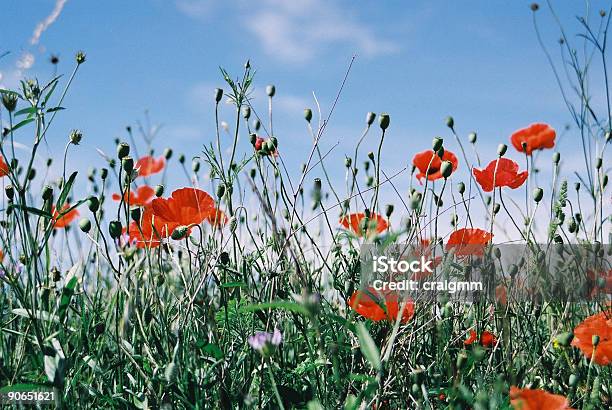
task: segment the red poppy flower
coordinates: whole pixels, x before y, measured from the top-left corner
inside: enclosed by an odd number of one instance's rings
[[[153,214],[153,210],[151,206],[146,206],[142,215],[139,227],[135,221],[131,222],[128,229],[129,243],[135,243],[138,248],[151,248],[158,247],[161,243],[163,238],[170,236],[171,234],[178,225],[177,223],[168,221],[159,216]]]
[[[478,340],[476,331],[472,329],[473,330],[470,330],[468,338],[464,341],[464,345],[471,345]]]
[[[132,191],[124,193],[124,201],[130,206],[144,206],[150,203],[155,195],[154,189],[146,185],[143,185],[137,188],[136,192]],[[116,201],[120,201],[122,197],[118,194],[114,193],[111,198]]]
[[[388,223],[384,217],[375,213],[371,213],[369,218],[366,218],[365,213],[355,213],[347,215],[340,218],[339,223],[345,228],[350,230],[358,236],[363,237],[369,237],[377,233],[381,233],[387,230],[389,226]]]
[[[594,350],[595,354],[593,359],[596,364],[605,366],[612,363],[612,308],[610,310],[598,313],[587,318],[574,329],[574,338],[572,341],[572,345],[579,348],[587,358],[591,359]],[[599,344],[594,348],[592,338],[595,335],[599,336]]]
[[[165,158],[162,156],[155,158],[151,156],[145,156],[136,161],[135,168],[138,172],[138,176],[144,177],[158,173],[164,169],[165,163]]]
[[[433,252],[430,240],[426,239],[422,239],[419,244],[414,247],[411,254],[415,257],[424,257],[432,262],[430,266],[432,270],[436,268],[442,261],[442,256],[436,256],[435,258],[431,259]],[[416,281],[420,281],[432,275],[432,272],[426,269],[421,269],[423,270],[417,272],[413,272],[413,273],[410,279]]]
[[[528,171],[519,172],[519,166],[515,161],[505,158],[500,158],[490,162],[485,169],[481,169],[473,168],[473,174],[477,181],[481,186],[485,192],[490,192],[496,187],[502,187],[506,186],[515,189],[521,186],[526,180],[528,176]]]
[[[483,331],[480,337],[480,344],[485,347],[493,347],[497,342],[497,340],[495,336],[491,332],[487,331]]]
[[[478,256],[483,255],[485,246],[492,241],[493,235],[490,233],[484,230],[476,228],[462,228],[451,233],[446,246],[446,251],[454,250],[457,256],[477,255]]]
[[[391,291],[376,291],[373,287],[369,287],[366,291],[359,290],[354,292],[350,298],[348,303],[350,307],[362,316],[374,321],[379,321],[383,320],[396,321],[401,305],[398,294]],[[411,319],[414,314],[414,301],[408,300],[402,313],[401,322],[406,323]]]
[[[70,205],[66,203],[62,208],[60,213],[57,211],[53,205],[52,210],[52,220],[54,224],[54,229],[64,228],[74,221],[80,214],[76,208],[69,211],[63,215],[60,216],[60,214],[65,212],[70,209]]]
[[[599,293],[602,294],[612,294],[612,269],[597,273],[592,270],[587,270],[587,276],[588,282],[591,286],[591,297],[593,297]],[[600,287],[599,280],[603,280],[603,287]]]
[[[515,131],[510,138],[512,144],[518,152],[531,155],[534,150],[541,150],[547,148],[553,148],[555,144],[556,133],[554,129],[547,124],[543,123],[536,123],[525,128]],[[523,148],[523,144],[525,144],[525,149]]]
[[[0,177],[3,177],[9,174],[9,168],[5,161],[4,160],[3,156],[0,156]]]
[[[495,289],[495,298],[498,303],[504,306],[508,305],[507,304],[507,288],[503,285],[498,285]]]
[[[257,135],[254,146],[255,151],[259,151],[262,149],[263,145],[263,144],[268,140],[258,136]],[[276,150],[274,150],[273,152],[272,150],[272,155],[276,157],[278,154]]]
[[[226,225],[229,221],[229,219],[226,214],[222,211],[216,208],[211,213],[206,219],[212,226],[218,227],[222,227]]]
[[[426,150],[415,155],[412,162],[415,167],[420,171],[416,176],[420,182],[425,176],[429,180],[436,180],[442,178],[443,176],[440,169],[443,161],[450,161],[452,164],[452,173],[458,168],[458,160],[455,154],[445,149],[441,159],[439,155],[432,150]]]
[[[152,206],[153,214],[160,217],[169,222],[187,226],[199,224],[212,215],[214,219],[214,213],[216,209],[214,201],[212,197],[204,191],[194,188],[181,188],[173,192],[170,198],[166,199],[162,198],[155,198],[152,202]]]
[[[573,410],[570,407],[566,397],[549,393],[547,391],[539,389],[521,389],[515,386],[511,386],[510,393],[510,398],[511,404],[515,410]]]

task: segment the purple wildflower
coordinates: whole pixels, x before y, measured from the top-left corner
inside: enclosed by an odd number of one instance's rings
[[[282,335],[279,329],[275,328],[273,333],[265,332],[258,332],[248,338],[248,342],[251,347],[255,350],[263,354],[267,354],[272,352],[282,341]]]

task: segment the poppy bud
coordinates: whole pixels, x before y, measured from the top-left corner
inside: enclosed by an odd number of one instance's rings
[[[559,152],[555,152],[553,155],[552,159],[554,164],[558,164],[560,161],[560,154]]]
[[[375,156],[373,152],[371,150],[367,155],[369,159],[373,162],[374,162]]]
[[[374,178],[372,176],[368,176],[370,177],[367,177],[366,183],[367,187],[372,187],[374,184]]]
[[[272,144],[275,150],[278,146],[278,141],[276,137],[272,136],[269,140]]]
[[[44,201],[47,201],[51,199],[53,194],[53,188],[49,185],[47,185],[43,188],[42,193],[42,197]]]
[[[200,162],[196,160],[193,160],[192,163],[192,169],[194,173],[198,173],[200,169]]]
[[[432,142],[432,147],[434,152],[437,152],[442,148],[443,144],[443,139],[439,137],[435,137]]]
[[[7,110],[7,111],[12,112],[16,109],[18,99],[17,94],[10,92],[6,92],[2,93],[2,103]]]
[[[131,220],[136,222],[139,223],[141,215],[141,211],[140,207],[135,207],[130,210],[130,216]]]
[[[263,145],[264,152],[265,154],[269,153],[274,152],[275,149],[274,144],[271,140],[272,139],[269,139],[265,141]]]
[[[366,121],[368,128],[373,123],[376,117],[376,114],[372,112],[368,112],[366,116]]]
[[[48,158],[46,163],[47,167],[50,167],[52,165],[53,161],[53,159],[52,158]]]
[[[352,159],[348,157],[346,157],[345,160],[345,166],[346,168],[350,168],[352,164]]]
[[[310,122],[312,118],[312,110],[308,108],[304,109],[304,117],[307,122]]]
[[[576,191],[579,191],[581,186],[580,182],[576,182],[574,186]]]
[[[320,178],[315,178],[314,181],[314,190],[320,192],[322,188],[322,183]]]
[[[541,188],[535,188],[533,192],[533,197],[535,202],[538,203],[542,200],[543,196],[543,189]]]
[[[126,156],[122,158],[122,169],[129,175],[133,171],[134,167],[134,162],[133,158],[129,156]]]
[[[499,157],[503,157],[507,150],[507,145],[502,143],[503,144],[499,144],[497,151]]]
[[[111,237],[111,238],[115,239],[119,238],[122,233],[122,226],[121,222],[117,220],[114,220],[109,223],[109,233]]]
[[[602,164],[603,162],[601,157],[597,157],[595,163],[595,167],[598,171],[602,166]]]
[[[268,97],[274,97],[275,93],[275,86],[273,85],[268,85],[266,88],[266,93]]]
[[[89,197],[87,201],[89,210],[93,213],[95,213],[99,208],[99,201],[97,197],[93,196],[91,197]]]
[[[250,117],[251,113],[251,109],[250,106],[247,105],[242,107],[242,115],[244,119],[248,121]]]
[[[387,218],[391,217],[392,214],[394,210],[394,206],[391,204],[387,204],[385,210],[385,214]]]
[[[380,127],[382,130],[386,130],[389,127],[390,123],[390,118],[389,114],[385,113],[381,113],[380,115],[379,122]]]
[[[475,144],[477,141],[477,134],[476,132],[472,132],[468,135],[468,139],[470,143]]]
[[[602,9],[599,11],[599,15],[602,17],[605,17],[606,15],[606,11]]]
[[[253,122],[253,127],[255,131],[259,131],[259,130],[261,126],[261,124],[259,120],[257,119],[256,118]]]
[[[127,143],[123,142],[125,143],[120,143],[117,147],[117,155],[119,159],[123,159],[125,157],[129,155],[130,151],[130,147]]]
[[[459,194],[463,195],[465,191],[465,184],[463,182],[459,182],[461,183],[458,183],[457,187]]]
[[[445,121],[448,128],[453,129],[454,127],[454,118],[452,116],[448,116]]]
[[[185,156],[184,154],[180,154],[178,159],[179,161],[179,163],[184,164],[185,162]]]
[[[230,262],[230,258],[229,253],[224,251],[219,255],[219,259],[222,265],[228,265]]]
[[[256,171],[257,172],[255,168],[252,168],[250,171],[250,176],[253,180],[254,179],[256,175]]]
[[[216,193],[217,197],[220,199],[224,196],[226,189],[225,190],[225,185],[222,183],[220,183],[217,188]]]
[[[75,59],[78,65],[79,65],[83,64],[86,60],[86,54],[82,51],[78,51],[75,56]]]
[[[578,227],[575,219],[573,217],[568,223],[568,229],[570,233],[574,233],[576,232]]]
[[[593,347],[597,347],[600,341],[600,336],[598,335],[593,335],[592,338],[592,343]]]
[[[108,169],[106,168],[101,168],[100,172],[100,176],[102,180],[105,180],[107,178],[108,174]]]
[[[576,374],[572,374],[569,376],[568,383],[570,387],[575,387],[578,383],[580,379],[579,378]]]
[[[518,272],[518,267],[514,264],[512,264],[509,269],[508,271],[511,278],[514,278]]]
[[[537,3],[533,3],[530,5],[530,9],[534,12],[538,10],[539,8],[539,4]]]
[[[365,161],[367,162],[364,162],[364,166],[366,173],[369,170],[370,166],[370,162],[369,161]]]
[[[500,209],[500,205],[499,203],[495,203],[493,207],[493,214],[495,214],[495,215],[499,213]]]
[[[214,94],[215,102],[218,103],[220,102],[223,96],[223,90],[219,88],[216,88],[214,92]]]
[[[70,134],[70,139],[71,143],[78,146],[82,139],[82,133],[78,130],[72,130]]]
[[[602,180],[602,184],[603,188],[607,188],[606,187],[608,183],[608,176],[607,174],[603,176]]]
[[[7,185],[5,188],[5,192],[8,199],[11,200],[14,198],[14,186],[12,185]]]
[[[449,161],[443,161],[440,167],[440,171],[442,175],[445,179],[449,177],[451,174],[453,170],[453,166],[451,162]]]
[[[173,150],[170,148],[166,148],[164,151],[164,156],[166,160],[168,160],[172,157],[173,153]]]
[[[188,230],[187,226],[182,225],[175,228],[171,235],[171,239],[178,240],[183,239],[186,235]]]
[[[34,179],[36,175],[36,170],[35,168],[31,168],[29,173],[28,176],[27,176],[30,181]]]
[[[612,133],[611,131],[608,131],[605,133],[605,137],[606,143],[610,143],[608,142],[612,141]]]
[[[82,232],[87,233],[90,231],[91,227],[91,221],[87,218],[82,218],[79,222],[79,226]]]

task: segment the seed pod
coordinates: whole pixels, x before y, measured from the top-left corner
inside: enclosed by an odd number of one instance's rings
[[[180,154],[178,159],[179,161],[179,163],[184,164],[185,162],[185,156],[184,154]]]
[[[111,237],[111,238],[116,239],[120,237],[122,233],[122,226],[121,222],[117,220],[114,220],[109,223],[109,233]]]
[[[219,88],[216,88],[214,92],[214,94],[215,102],[218,103],[220,102],[223,96],[223,90]]]
[[[72,130],[69,137],[72,144],[77,145],[81,142],[82,138],[82,132],[78,130],[74,129],[76,130]]]
[[[79,226],[82,232],[87,233],[90,231],[91,227],[91,221],[87,218],[82,218],[79,222]]]
[[[217,198],[221,199],[224,195],[226,190],[225,187],[224,183],[220,183],[217,187],[216,192]]]
[[[445,121],[446,125],[451,129],[455,128],[454,127],[454,118],[452,116],[448,116]]]
[[[307,122],[310,122],[312,118],[312,110],[308,108],[304,109],[304,117]]]
[[[105,180],[107,178],[108,174],[108,169],[106,168],[101,168],[100,172],[100,176],[102,180]]]
[[[499,144],[497,151],[499,157],[503,157],[507,150],[507,145],[502,143],[503,144]]]
[[[538,203],[542,200],[543,196],[543,189],[541,188],[535,188],[533,192],[533,198],[536,203]]]
[[[457,186],[457,187],[459,194],[463,195],[465,191],[465,184],[463,182],[459,182]]]
[[[389,127],[390,123],[390,118],[389,114],[385,113],[381,113],[380,115],[379,122],[380,127],[382,130],[386,130]]]
[[[278,141],[276,137],[272,136],[269,140],[272,144],[275,150],[278,146]]]
[[[598,157],[597,159],[596,157],[595,168],[598,170],[602,167],[603,161],[601,157]]]
[[[472,132],[468,135],[468,139],[470,143],[475,144],[477,141],[477,134],[476,132]]]
[[[7,185],[5,188],[5,192],[7,197],[9,200],[9,201],[13,200],[15,190],[13,185]]]
[[[175,240],[179,240],[185,238],[186,235],[188,231],[188,227],[183,225],[182,225],[174,229],[171,235],[171,238]]]
[[[539,10],[539,4],[537,3],[533,3],[530,5],[530,9],[534,12],[537,12],[535,11]]]
[[[443,139],[439,137],[435,137],[432,142],[432,148],[434,152],[439,152],[443,145]]]
[[[42,193],[42,197],[44,201],[48,201],[52,198],[53,192],[53,188],[49,185],[47,185],[43,188]]]
[[[376,114],[372,112],[368,112],[366,116],[366,121],[368,128],[373,123],[376,117]]]
[[[166,160],[168,160],[172,157],[173,153],[173,150],[170,148],[166,148],[164,151],[164,156]]]
[[[370,161],[374,162],[375,159],[375,155],[371,150],[367,155],[370,160]]]
[[[92,196],[88,198],[87,202],[89,210],[93,213],[97,212],[99,208],[99,201],[97,197],[93,196]]]
[[[134,169],[134,162],[133,158],[129,156],[126,156],[122,158],[122,168],[129,176],[131,173]]]
[[[165,187],[161,184],[158,184],[155,188],[155,194],[157,197],[161,197],[163,195]]]
[[[560,161],[560,154],[559,152],[555,152],[553,155],[552,160],[555,165],[559,163]]]
[[[194,173],[198,173],[200,169],[200,162],[197,160],[193,160],[192,165],[192,169]]]
[[[2,103],[7,110],[7,111],[12,112],[16,109],[18,99],[17,94],[10,92],[4,92],[6,93],[2,93]]]
[[[117,156],[120,160],[129,155],[130,151],[130,147],[127,143],[123,142],[124,143],[120,143],[117,147]]]
[[[230,256],[228,252],[224,251],[219,255],[219,259],[222,265],[228,265],[230,262]]]
[[[600,336],[598,335],[593,335],[592,338],[592,343],[593,347],[597,347],[600,341]]]
[[[352,159],[348,157],[346,157],[345,160],[345,166],[346,168],[350,168],[352,164]]]
[[[495,203],[493,207],[493,214],[495,214],[495,215],[499,213],[500,209],[500,205],[499,203]]]
[[[440,171],[442,175],[445,179],[449,177],[452,173],[453,169],[453,164],[449,161],[443,161],[440,167]]]
[[[254,119],[256,120],[253,120],[253,128],[255,131],[259,131],[261,124],[259,120],[258,119]]]
[[[266,88],[266,93],[268,97],[274,97],[276,90],[274,85],[268,85]]]
[[[255,178],[257,170],[254,168],[253,167],[250,171],[250,176],[253,180]]]

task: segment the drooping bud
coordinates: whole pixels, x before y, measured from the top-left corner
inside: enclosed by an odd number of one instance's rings
[[[445,121],[448,128],[453,129],[454,129],[454,118],[452,116],[448,116]]]
[[[503,157],[505,154],[507,150],[507,145],[502,143],[503,144],[499,144],[497,151],[499,157]]]
[[[385,113],[381,113],[380,115],[379,122],[380,127],[382,130],[386,130],[389,127],[390,123],[390,118],[389,114]]]
[[[579,191],[581,187],[581,186],[580,182],[576,182],[574,186],[576,191]]]
[[[595,168],[598,170],[602,167],[603,161],[601,157],[597,157],[595,163]]]
[[[434,152],[437,152],[442,148],[443,144],[443,139],[439,137],[435,137],[432,142],[432,148]]]
[[[130,151],[130,145],[124,142],[122,143],[120,143],[117,147],[117,156],[120,160],[129,155]]]
[[[453,169],[453,164],[449,161],[443,161],[440,167],[440,171],[442,175],[445,179],[449,177],[452,173]]]
[[[307,122],[310,122],[312,118],[312,110],[308,108],[304,109],[304,117]]]
[[[100,176],[102,180],[105,180],[107,178],[108,174],[108,169],[106,168],[101,168],[100,172]]]
[[[475,144],[477,141],[477,134],[476,132],[472,132],[468,135],[468,139],[470,143]]]
[[[136,222],[138,223],[140,222],[141,214],[141,208],[139,207],[135,207],[130,210],[130,216],[131,220]]]
[[[457,187],[459,194],[463,195],[465,191],[465,184],[463,182],[459,182],[457,186]]]
[[[253,128],[255,131],[259,131],[260,127],[261,127],[261,123],[258,119],[254,119],[253,122]]]
[[[370,160],[370,161],[374,162],[375,156],[373,152],[371,150],[367,155]]]
[[[79,226],[82,232],[87,233],[90,231],[92,224],[91,226],[91,221],[87,218],[82,218],[79,222]]]
[[[121,222],[117,220],[114,220],[109,223],[109,233],[111,237],[111,238],[116,239],[120,237],[122,233],[122,226]]]
[[[535,188],[533,192],[533,197],[535,202],[538,203],[542,200],[543,196],[543,189],[541,188]]]
[[[268,85],[266,88],[266,93],[268,97],[274,97],[276,90],[274,85]]]
[[[534,12],[537,12],[535,11],[539,10],[539,4],[537,3],[533,3],[530,5],[530,9]]]
[[[172,157],[173,153],[173,150],[170,148],[166,148],[163,154],[166,160],[168,160]]]
[[[376,114],[372,112],[368,112],[366,115],[366,122],[368,127],[371,126],[374,121],[376,117]]]
[[[214,92],[214,94],[215,102],[218,103],[220,102],[223,96],[223,90],[219,88],[216,88]]]
[[[350,168],[352,164],[352,159],[350,157],[346,157],[345,160],[345,166],[346,168]]]

